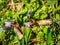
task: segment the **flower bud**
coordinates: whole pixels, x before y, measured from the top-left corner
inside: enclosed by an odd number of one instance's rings
[[[28,10],[27,14],[30,15],[30,10]]]

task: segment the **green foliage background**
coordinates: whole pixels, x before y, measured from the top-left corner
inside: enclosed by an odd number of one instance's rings
[[[20,5],[17,7],[17,5],[15,6],[16,10],[15,8],[13,12],[12,9],[8,6],[8,2],[10,2],[10,0],[0,0],[0,25],[3,29],[0,29],[0,44],[2,45],[32,45],[36,44],[37,45],[60,45],[60,5],[58,5],[58,0],[13,0],[14,3],[22,3],[23,4],[22,8],[21,8],[17,10],[17,8],[20,8],[18,7],[22,5]],[[20,41],[18,38],[17,34],[15,34],[13,30],[14,30],[12,26],[12,29],[9,30],[5,33],[4,31],[3,33],[4,27],[5,29],[4,25],[5,21],[12,21],[13,19],[17,20],[19,24],[19,26],[24,26],[24,23],[27,21],[31,19],[34,19],[35,21],[38,20],[42,20],[51,19],[52,21],[52,25],[47,25],[43,26],[37,25],[39,26],[35,25],[31,26],[33,27],[24,27],[23,31],[24,29],[23,34],[24,32],[23,36],[24,35],[22,39]],[[36,38],[34,39],[42,40],[46,40],[43,42],[35,42],[34,44],[30,44],[30,41],[29,43],[32,34],[32,30],[36,35]],[[30,10],[30,14],[28,19],[28,14],[27,13],[29,9]],[[18,42],[15,44],[14,43],[16,41]],[[37,31],[38,28],[40,31]]]

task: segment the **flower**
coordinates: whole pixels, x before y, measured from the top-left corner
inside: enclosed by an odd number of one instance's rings
[[[32,25],[31,22],[26,22],[23,24],[27,27],[30,27]]]
[[[7,30],[3,30],[3,32],[7,32]]]
[[[5,27],[6,29],[10,29],[11,27],[12,26],[10,21],[6,21],[5,23]]]
[[[30,10],[28,10],[27,14],[30,15]]]

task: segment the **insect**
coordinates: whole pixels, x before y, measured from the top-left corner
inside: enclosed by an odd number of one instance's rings
[[[49,18],[48,20],[40,20],[35,22],[39,25],[48,25],[52,24],[52,22]]]
[[[29,22],[31,22],[32,25],[38,25],[36,24],[41,25],[48,25],[52,24],[52,21],[49,19],[45,20],[41,20],[35,21],[34,19],[30,19]]]
[[[12,25],[14,28],[14,32],[18,35],[19,39],[22,39],[23,37],[23,33],[17,21],[15,19],[13,22],[12,20]]]

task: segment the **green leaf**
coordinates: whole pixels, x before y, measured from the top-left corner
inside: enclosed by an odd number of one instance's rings
[[[19,39],[17,35],[15,36],[14,37],[14,41],[18,40]]]
[[[0,39],[3,39],[1,40],[5,39],[5,35],[6,36],[4,32],[1,30],[0,31]]]
[[[52,40],[52,33],[50,31],[47,36],[47,40],[46,41],[47,45],[50,45]]]
[[[46,42],[44,42],[43,45],[46,45]]]
[[[41,11],[44,12],[45,12],[47,8],[45,7],[47,6],[42,6]]]
[[[43,13],[46,13],[47,9],[46,11],[46,6],[42,6],[42,8],[37,10],[34,15],[33,18],[36,19],[43,19],[47,17],[49,15]]]
[[[43,28],[43,32],[46,34],[47,34],[48,28],[48,26],[46,26]]]
[[[57,10],[60,10],[60,4],[57,8]]]
[[[28,3],[28,0],[22,0],[23,3],[26,4]]]
[[[30,3],[27,3],[26,6],[29,10],[30,7]]]
[[[39,17],[40,19],[39,14],[36,14],[32,17],[35,19],[39,19]]]
[[[43,34],[47,34],[48,28],[48,26],[40,26],[40,29],[45,33]]]
[[[27,8],[25,8],[27,7],[23,8],[20,10],[20,14],[25,14],[27,12]]]
[[[43,38],[44,34],[41,30],[37,35],[36,38],[39,40],[43,40],[44,36]]]
[[[27,19],[27,16],[24,16],[23,19],[24,23]]]
[[[56,14],[56,20],[59,20],[59,14]]]
[[[24,39],[22,39],[18,41],[18,45],[24,45]]]
[[[35,2],[37,0],[31,0],[31,2]]]
[[[9,41],[8,45],[13,45],[13,41]]]
[[[38,33],[37,28],[37,26],[33,26],[32,31],[37,34]]]
[[[24,35],[25,41],[28,41],[29,40],[30,32],[31,32],[30,28],[26,27],[24,29]]]
[[[37,42],[36,45],[41,45],[41,43],[39,42]]]
[[[46,19],[48,15],[46,14],[42,14],[40,17],[40,19]]]
[[[45,4],[48,5],[49,5],[53,7],[55,5],[56,1],[57,0],[50,0]]]

